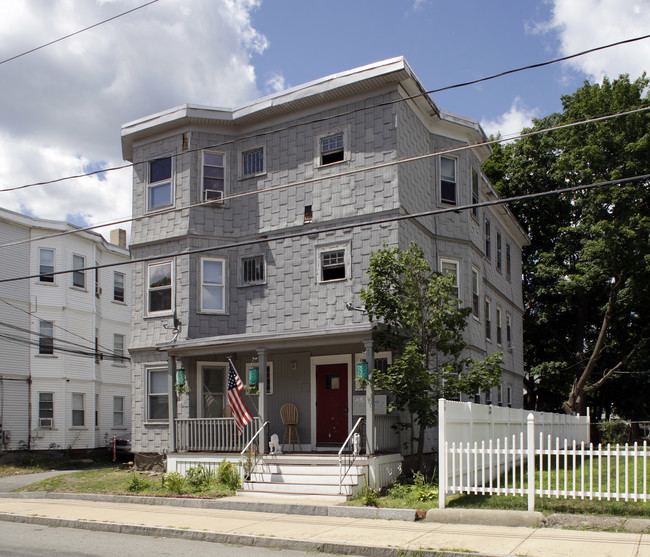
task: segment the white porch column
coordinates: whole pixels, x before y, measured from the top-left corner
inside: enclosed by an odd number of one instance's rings
[[[368,364],[369,375],[369,379],[366,385],[366,455],[373,455],[375,452],[375,442],[376,436],[374,414],[374,359],[373,344],[372,337],[363,341],[366,353],[366,360]],[[356,369],[353,373],[356,374]]]
[[[176,361],[174,357],[168,355],[168,406],[169,428],[169,452],[176,452],[176,433],[175,428],[176,406],[175,380],[176,368]]]
[[[267,349],[262,347],[257,349],[259,367],[258,392],[259,390],[258,403],[259,416],[261,421],[260,425],[264,424],[267,419],[266,402],[267,363]],[[260,454],[265,454],[267,445],[266,442],[266,429],[263,429],[259,437]]]

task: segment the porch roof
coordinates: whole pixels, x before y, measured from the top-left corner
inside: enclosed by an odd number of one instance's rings
[[[376,323],[365,323],[332,328],[286,331],[267,333],[248,333],[181,340],[174,343],[166,343],[157,345],[157,350],[166,351],[171,356],[197,356],[211,354],[224,354],[234,351],[251,351],[261,348],[265,348],[269,350],[284,349],[307,348],[317,346],[330,346],[360,342],[369,337],[376,328]]]

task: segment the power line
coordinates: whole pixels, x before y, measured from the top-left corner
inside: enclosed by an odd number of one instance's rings
[[[61,271],[48,271],[48,276],[68,274],[77,271],[119,267],[139,263],[164,260],[185,256],[217,251],[227,250],[236,248],[310,236],[379,225],[388,223],[434,216],[478,208],[502,205],[514,202],[563,194],[589,190],[602,187],[646,180],[650,180],[650,173],[631,177],[540,192],[470,204],[426,211],[412,214],[383,217],[358,223],[341,225],[318,229],[311,229],[304,231],[274,236],[254,239],[235,242],[202,248],[190,249],[180,252],[146,257],[79,269],[72,269]],[[20,280],[35,279],[42,275],[36,275],[0,279],[0,283],[16,282]]]
[[[563,57],[550,60],[509,70],[474,80],[425,91],[419,94],[388,101],[367,107],[362,107],[327,116],[316,118],[308,121],[292,124],[266,132],[260,132],[221,142],[216,144],[194,149],[189,149],[180,154],[173,155],[174,158],[189,153],[223,146],[241,141],[262,137],[269,134],[285,131],[298,127],[326,121],[347,116],[363,111],[404,102],[429,95],[494,79],[526,70],[546,66],[601,50],[650,38],[649,34],[604,45]],[[132,167],[143,162],[127,164],[79,174],[67,176],[55,179],[0,189],[0,193],[56,183],[68,180],[81,178]]]
[[[226,201],[254,195],[271,193],[281,190],[304,185],[308,185],[327,180],[333,180],[365,172],[369,172],[403,164],[419,161],[442,155],[457,153],[462,151],[523,138],[586,124],[595,123],[643,112],[650,111],[650,106],[646,106],[615,113],[591,117],[551,127],[487,141],[460,146],[407,158],[354,169],[336,174],[321,176],[300,181],[283,184],[259,190],[253,190],[225,196],[221,200]],[[180,207],[175,207],[142,215],[86,227],[79,227],[72,230],[1,244],[0,248],[7,247],[49,239],[120,224],[139,221],[158,216],[170,214],[202,206],[212,205],[214,201],[202,201]],[[209,149],[209,147],[204,147],[199,150]]]
[[[160,0],[151,0],[151,1],[127,11],[121,13],[87,27],[74,32],[49,42],[4,60],[0,61],[0,65],[4,64],[11,61],[24,56],[67,39],[94,28],[141,9],[159,1]]]

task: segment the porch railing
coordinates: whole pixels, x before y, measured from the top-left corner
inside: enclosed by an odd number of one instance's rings
[[[350,432],[347,438],[338,452],[339,470],[339,493],[342,493],[342,489],[343,481],[352,466],[362,447],[361,446],[360,437],[361,425],[365,419],[360,417]],[[353,439],[356,434],[358,442],[354,444]]]
[[[259,429],[261,424],[260,420],[256,417],[253,422],[249,423],[240,434],[235,424],[234,418],[180,418],[175,420],[177,451],[186,452],[240,452],[248,444]]]

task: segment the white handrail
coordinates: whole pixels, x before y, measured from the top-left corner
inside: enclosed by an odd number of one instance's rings
[[[343,452],[349,443],[351,439],[356,432],[359,428],[364,419],[363,417],[360,417],[352,429],[349,434],[338,453],[339,467],[339,495],[342,491],[342,483],[344,478],[354,462],[357,455],[355,453],[348,466],[347,470],[343,474],[343,467],[342,458]]]
[[[256,438],[258,437],[261,432],[270,422],[266,420],[260,427],[254,435],[241,452],[242,453],[239,454],[243,456],[248,449]]]
[[[343,451],[358,428],[360,424],[364,419],[364,417],[360,417],[357,421],[355,425],[346,439],[338,453],[339,459],[341,456]]]
[[[271,422],[265,421],[260,427],[247,444],[241,452],[240,455],[243,457],[246,452],[265,427]],[[240,479],[243,487],[245,473],[243,460],[240,460]],[[253,463],[249,472],[249,477],[252,476],[254,470],[257,464],[257,453],[255,459]]]

